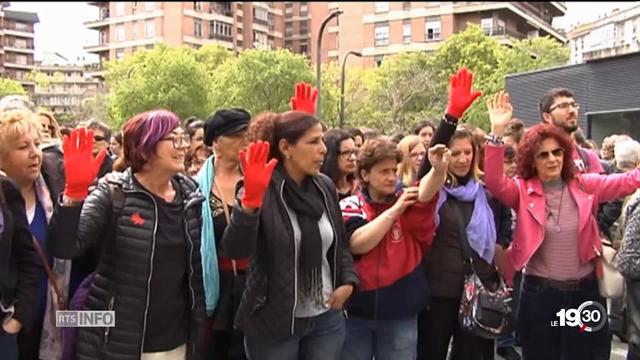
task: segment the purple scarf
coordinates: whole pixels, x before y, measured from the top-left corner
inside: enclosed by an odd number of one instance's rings
[[[492,210],[489,206],[486,193],[481,185],[471,178],[465,186],[451,187],[445,186],[440,192],[436,210],[436,227],[440,222],[439,211],[446,200],[448,196],[452,196],[458,200],[464,202],[474,202],[474,209],[469,223],[466,228],[466,232],[470,247],[484,260],[491,264],[495,253],[496,235],[496,228],[495,221]]]

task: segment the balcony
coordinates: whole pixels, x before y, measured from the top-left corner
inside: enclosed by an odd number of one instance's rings
[[[91,53],[99,53],[107,51],[108,53],[109,49],[109,44],[107,43],[103,43],[105,44],[100,44],[84,46],[84,50]]]
[[[494,27],[483,27],[482,29],[486,35],[491,36],[507,36],[519,39],[522,39],[527,37],[527,35],[516,31],[509,30],[502,26],[496,26]]]
[[[94,64],[89,64],[84,67],[84,72],[85,76],[96,77],[100,78],[104,77],[105,70],[103,64],[101,63],[92,63]]]
[[[22,63],[18,63],[14,62],[16,60],[5,60],[4,64],[3,64],[5,68],[25,69],[30,70],[35,69],[35,65],[32,61],[31,63],[27,62],[26,64]]]
[[[215,39],[228,42],[232,42],[233,41],[233,37],[232,35],[220,34],[214,32],[210,32],[209,37],[209,39]]]
[[[211,2],[210,9],[211,13],[217,14],[230,17],[233,15],[232,6],[231,8],[231,3],[227,2]]]
[[[23,30],[11,29],[4,29],[4,34],[18,37],[23,38],[34,38],[34,33]]]
[[[108,17],[104,19],[92,20],[84,22],[83,25],[89,29],[97,30],[104,27],[108,27],[110,22]]]

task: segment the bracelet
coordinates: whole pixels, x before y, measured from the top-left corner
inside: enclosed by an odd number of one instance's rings
[[[485,136],[485,140],[490,143],[494,145],[504,145],[503,137],[502,136],[498,136],[492,133],[490,134]]]
[[[457,128],[458,122],[459,119],[458,119],[451,115],[445,113],[442,120],[447,124],[452,126],[456,126]]]

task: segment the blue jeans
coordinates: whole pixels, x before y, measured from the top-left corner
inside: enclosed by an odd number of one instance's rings
[[[611,336],[607,320],[603,328],[595,332],[582,332],[576,327],[552,327],[550,322],[559,320],[556,313],[563,309],[576,309],[584,302],[589,300],[598,302],[606,308],[606,300],[599,295],[597,280],[593,279],[579,290],[571,291],[562,291],[551,287],[534,284],[527,280],[526,274],[523,280],[519,317],[518,330],[522,344],[524,360],[560,360],[609,359],[611,348]]]
[[[295,318],[294,334],[287,339],[280,341],[274,341],[258,338],[245,334],[244,342],[247,358],[251,360],[337,360],[340,356],[345,338],[345,318],[342,311],[332,309],[322,314],[314,317],[304,318]]]
[[[0,325],[0,360],[18,360],[18,355],[17,334],[8,334],[3,330]],[[0,316],[0,324],[2,319]]]
[[[515,273],[513,286],[512,301],[511,303],[514,321],[517,323],[518,312],[522,282],[522,272],[520,271]],[[497,344],[497,348],[507,347],[511,347],[515,346],[516,340],[516,331],[515,330],[498,338],[496,342]]]
[[[354,317],[350,317],[347,321],[347,334],[341,360],[370,360],[374,358],[380,360],[415,359],[417,355],[417,315],[408,319],[390,320],[371,320]]]

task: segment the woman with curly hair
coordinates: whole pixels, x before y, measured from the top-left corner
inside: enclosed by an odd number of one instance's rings
[[[599,204],[633,193],[640,185],[640,170],[615,175],[578,174],[573,162],[573,144],[569,135],[553,125],[541,124],[533,127],[523,136],[518,151],[518,169],[516,178],[506,177],[503,170],[504,145],[502,137],[513,112],[508,95],[501,92],[487,102],[492,128],[485,151],[485,180],[487,188],[503,203],[517,212],[513,241],[505,252],[500,246],[496,251],[496,264],[508,281],[513,278],[514,272],[524,269],[518,328],[525,358],[536,359],[570,358],[591,359],[608,359],[611,346],[608,321],[600,331],[582,332],[570,327],[549,327],[550,321],[558,319],[556,314],[563,308],[577,308],[586,301],[598,302],[606,308],[606,300],[599,294],[597,278],[602,272],[599,256],[602,252],[602,245],[596,217]]]

